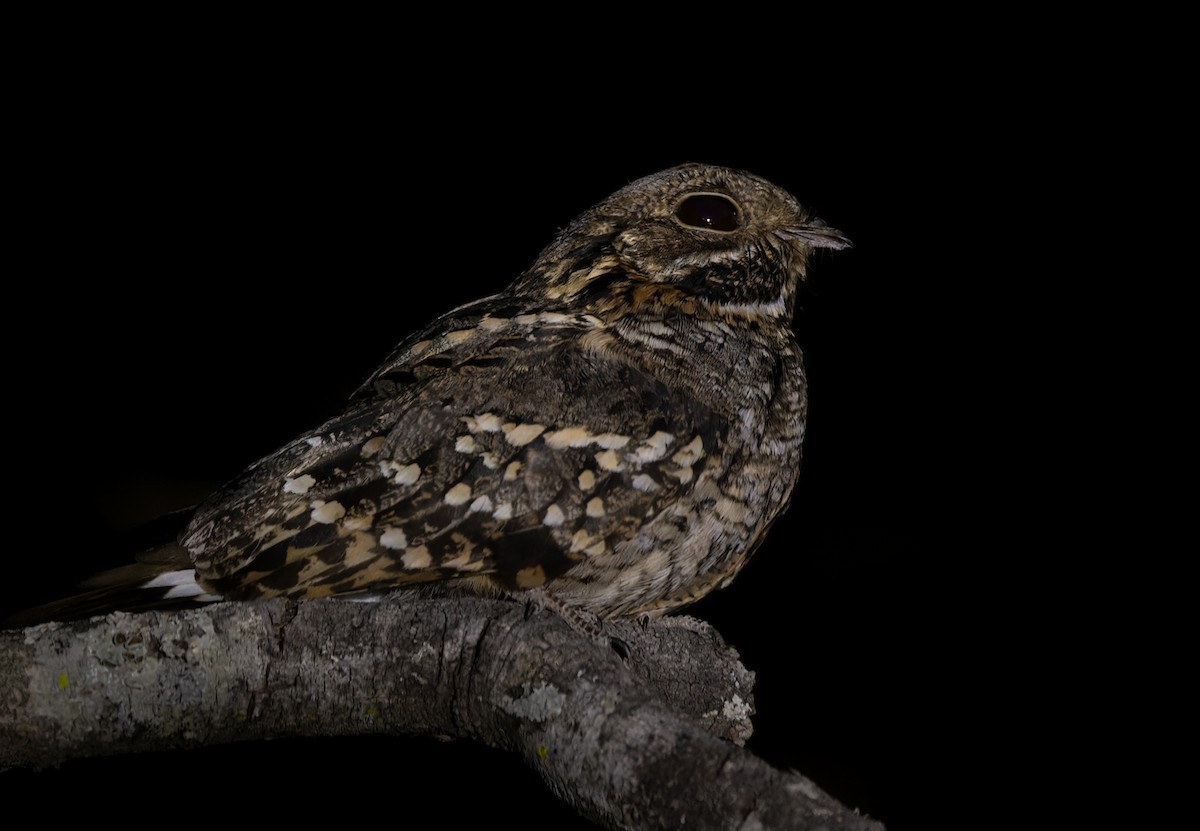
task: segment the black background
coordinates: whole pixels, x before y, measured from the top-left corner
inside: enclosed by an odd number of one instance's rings
[[[470,91],[375,75],[378,66],[304,73],[267,67],[236,77],[213,71],[216,61],[165,75],[115,59],[100,72],[74,71],[30,105],[20,128],[25,261],[9,273],[7,352],[11,510],[27,537],[8,557],[3,612],[51,598],[110,561],[118,534],[167,510],[191,504],[252,461],[327,417],[403,336],[441,311],[504,287],[575,214],[635,178],[681,162],[702,161],[747,169],[786,188],[856,243],[852,250],[818,255],[795,323],[810,379],[810,415],[801,480],[791,508],[734,585],[688,610],[714,624],[757,674],[754,750],[777,766],[800,770],[842,800],[900,829],[924,826],[938,794],[972,779],[971,750],[1003,731],[1004,711],[987,704],[1014,682],[990,610],[1005,569],[993,552],[994,514],[1022,508],[991,501],[993,471],[1004,454],[1005,385],[984,332],[1005,300],[994,273],[1007,257],[996,220],[1007,173],[976,142],[1003,129],[994,117],[935,89],[916,71],[849,89],[805,71],[756,100],[688,95],[668,83],[635,111],[636,87],[589,82],[585,99],[511,83]],[[139,792],[271,789],[346,805],[359,817],[398,817],[409,804],[435,804],[461,822],[512,818],[569,828],[573,816],[515,758],[459,743],[366,739],[268,743],[70,764],[55,772],[4,774],[0,789],[29,794],[45,786],[90,797],[135,783]],[[266,817],[279,807],[267,799],[242,810]]]

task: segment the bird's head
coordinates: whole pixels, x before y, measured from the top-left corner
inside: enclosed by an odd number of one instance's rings
[[[650,305],[683,307],[687,311],[792,318],[796,289],[813,248],[848,248],[850,240],[806,211],[790,193],[757,176],[722,167],[689,163],[635,181],[576,218],[539,257],[533,266],[515,282],[512,290],[603,312],[610,309],[613,293],[627,298],[631,290]]]

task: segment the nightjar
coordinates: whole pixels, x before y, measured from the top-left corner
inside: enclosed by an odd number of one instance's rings
[[[807,394],[800,350],[791,329],[797,290],[814,248],[846,248],[848,239],[809,214],[791,195],[759,177],[720,167],[686,164],[633,182],[570,222],[525,272],[501,292],[454,309],[403,341],[332,419],[262,459],[194,510],[175,542],[90,582],[91,591],[44,611],[59,617],[172,602],[362,594],[443,580],[481,593],[538,598],[561,609],[602,617],[669,612],[731,581],[788,503],[800,468]]]

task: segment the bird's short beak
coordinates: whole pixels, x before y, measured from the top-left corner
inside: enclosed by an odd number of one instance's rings
[[[810,246],[837,249],[843,249],[852,247],[852,242],[845,234],[827,225],[823,221],[814,218],[801,225],[791,226],[784,228],[782,233],[792,238],[797,239]]]

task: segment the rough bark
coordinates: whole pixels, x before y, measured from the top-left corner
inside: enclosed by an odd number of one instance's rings
[[[582,814],[609,828],[770,829],[876,829],[882,826],[843,807],[801,775],[776,770],[739,746],[749,737],[753,677],[711,627],[690,618],[644,626],[632,621],[611,624],[611,632],[629,646],[627,658],[568,627],[557,615],[481,598],[407,598],[375,604],[329,601],[220,604],[197,610],[125,614],[0,632],[0,768],[43,768],[71,758],[208,745],[267,737],[377,733],[442,735],[478,740],[519,755]]]

